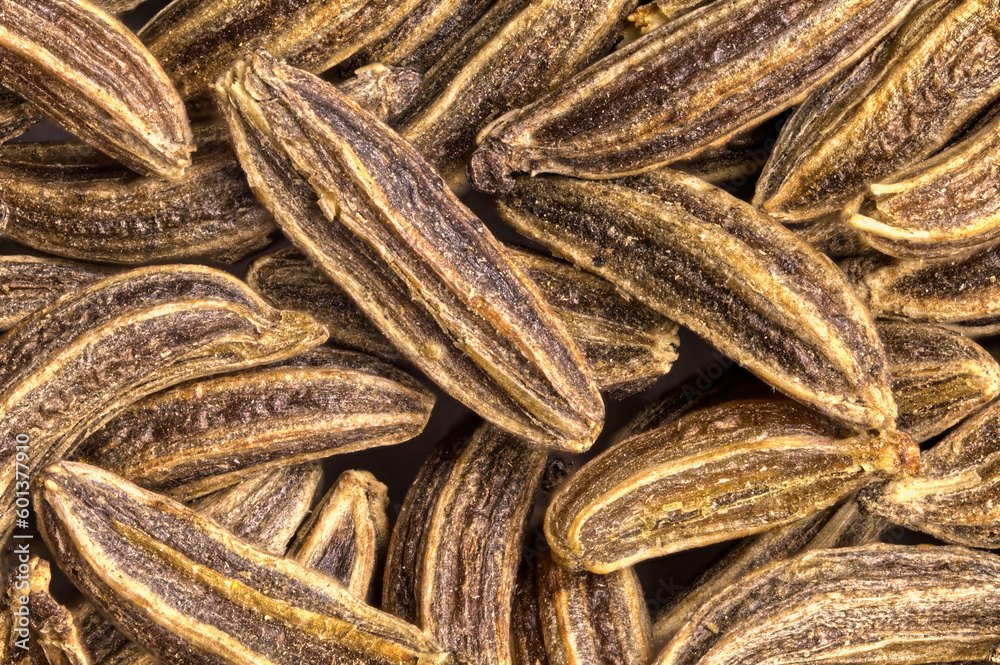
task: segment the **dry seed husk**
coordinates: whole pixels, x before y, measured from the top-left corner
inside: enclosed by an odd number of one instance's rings
[[[1000,366],[986,350],[965,336],[933,325],[882,321],[877,326],[889,360],[893,393],[899,409],[897,427],[919,443],[927,440],[945,431],[1000,394]]]
[[[569,568],[607,573],[650,558],[760,532],[797,521],[827,507],[865,485],[914,468],[920,451],[907,435],[889,429],[880,435],[856,434],[790,401],[758,399],[732,402],[694,412],[665,427],[624,440],[590,461],[555,493],[545,515],[545,533],[556,561]]]
[[[106,268],[68,261],[19,255],[0,256],[0,330],[6,330],[31,313],[49,304],[62,295],[76,290],[107,277],[111,273]]]
[[[644,35],[655,30],[689,12],[711,1],[712,0],[655,0],[638,7],[628,18],[629,22]]]
[[[144,487],[185,501],[225,487],[262,470],[410,440],[422,431],[434,403],[434,396],[407,374],[371,356],[323,347],[277,365],[203,379],[167,390],[132,403],[81,444],[73,459],[106,468]]]
[[[864,234],[847,224],[842,213],[833,213],[805,223],[789,225],[789,227],[795,234],[821,252],[834,259],[840,259],[875,254],[875,251],[868,242]]]
[[[395,133],[320,79],[286,66],[259,51],[250,64],[236,66],[216,88],[217,98],[233,134],[238,154],[254,189],[291,241],[346,292],[403,354],[442,388],[488,420],[535,443],[575,451],[588,449],[603,423],[603,404],[581,353],[536,287],[509,258],[481,221],[462,205],[438,175]]]
[[[423,76],[418,70],[396,67],[390,67],[376,63],[355,70],[353,76],[338,84],[338,89],[374,115],[384,122],[390,123],[397,119],[411,104],[423,80]]]
[[[871,185],[860,214],[851,217],[848,224],[862,232],[867,242],[883,253],[903,258],[933,258],[965,253],[995,242],[1000,236],[1000,169],[997,165],[1000,154],[1000,114],[994,113],[994,118],[975,132],[896,179]]]
[[[318,73],[344,61],[389,33],[421,4],[422,0],[188,0],[175,0],[160,12],[139,32],[139,36],[159,61],[183,98],[189,99],[203,93],[236,62],[260,49],[265,49],[296,67]]]
[[[431,69],[455,42],[459,41],[465,34],[498,0],[427,0],[418,6],[386,37],[362,50],[356,57],[357,62],[380,63],[385,65],[412,68],[422,72]]]
[[[399,131],[455,189],[464,187],[466,165],[476,146],[476,136],[488,121],[511,109],[517,108],[556,88],[567,79],[606,53],[617,39],[629,12],[635,8],[638,0],[537,0],[530,2],[515,0],[522,8],[508,20],[500,24],[488,14],[462,40],[480,42],[480,33],[492,33],[476,49],[466,49],[462,43],[442,56],[434,70],[428,73],[427,80],[435,90],[433,96],[422,95],[418,110],[402,122]]]
[[[826,414],[864,428],[891,427],[896,415],[885,356],[870,316],[835,266],[788,230],[745,203],[692,176],[664,169],[650,174],[611,183],[548,176],[518,177],[515,192],[498,203],[499,215],[521,233],[547,246],[558,256],[600,276],[653,309],[697,333],[722,352],[778,390]]]
[[[31,570],[28,577],[31,619],[31,629],[35,633],[37,642],[45,656],[48,665],[90,665],[89,658],[71,614],[67,609],[56,601],[49,592],[51,573],[49,563],[34,556],[29,563]]]
[[[81,441],[131,403],[147,395],[181,382],[219,372],[236,370],[282,360],[324,342],[327,331],[305,314],[274,310],[236,278],[217,270],[196,266],[162,266],[139,269],[111,277],[61,297],[51,305],[28,316],[0,339],[0,453],[0,485],[6,502],[0,515],[0,541],[6,542],[14,521],[13,507],[16,469],[30,478],[45,465],[69,453]],[[16,435],[28,436],[27,460],[17,458]]]
[[[0,149],[0,194],[10,213],[5,237],[38,250],[66,258],[124,264],[136,264],[163,260],[180,261],[202,256],[230,264],[266,247],[277,228],[269,214],[257,202],[231,150],[222,127],[204,127],[196,135],[199,149],[184,177],[169,181],[141,176],[118,165],[92,159],[92,150],[81,144],[13,144]]]
[[[438,445],[423,464],[406,497],[390,540],[383,590],[383,609],[421,626],[462,661],[490,665],[511,663],[510,631],[512,596],[526,524],[536,497],[545,466],[546,452],[488,424],[480,426],[471,436],[448,440]]]
[[[267,552],[278,556],[283,555],[296,530],[308,513],[322,482],[322,467],[318,462],[284,467],[265,472],[194,502],[191,507],[220,527]],[[89,602],[84,602],[74,613],[73,619],[87,650],[91,665],[152,665],[154,659],[123,635]]]
[[[839,210],[867,191],[868,184],[880,182],[933,154],[1000,94],[1000,80],[994,74],[1000,63],[999,5],[993,0],[933,0],[913,11],[898,32],[851,69],[814,93],[787,121],[756,188],[755,204],[784,220],[809,220]]]
[[[362,471],[345,471],[323,498],[308,521],[303,525],[289,551],[289,556],[303,565],[333,577],[358,598],[368,598],[374,572],[382,567],[389,537],[389,526],[386,511],[388,504],[388,491],[386,486],[376,480],[372,474]]]
[[[100,8],[84,0],[6,0],[0,8],[0,75],[6,85],[32,103],[58,124],[139,173],[171,179],[180,177],[191,163],[190,154],[195,147],[183,103],[157,61],[124,25]]]
[[[538,567],[539,609],[548,659],[554,665],[646,665],[652,656],[649,613],[637,575],[633,569],[627,568],[605,575],[568,571],[555,564],[546,554],[540,559]]]
[[[507,192],[514,185],[508,174],[518,171],[558,173],[588,178],[606,178],[638,173],[691,157],[726,141],[803,100],[812,90],[852,63],[903,19],[916,0],[839,0],[740,0],[706,4],[607,56],[539,100],[503,116],[480,135],[481,146],[470,163],[469,172],[474,187],[489,192]]]
[[[1000,547],[1000,475],[997,462],[1000,457],[1000,402],[995,401],[964,421],[943,440],[922,455],[920,472],[910,478],[897,480],[869,488],[859,496],[864,508],[897,524],[924,532],[950,543],[993,549]]]
[[[973,337],[992,335],[1000,332],[1000,244],[966,257],[934,260],[900,259],[891,261],[876,257],[847,260],[840,266],[853,282],[855,290],[867,303],[872,315],[879,318],[938,324]]]
[[[252,547],[182,505],[131,484],[97,467],[62,461],[39,474],[35,499],[39,526],[62,569],[93,603],[100,605],[125,633],[165,661],[182,665],[244,665],[249,662],[268,662],[277,665],[326,662],[336,663],[421,665],[454,661],[420,630],[390,615],[369,607],[329,577]],[[191,597],[212,597],[214,602],[191,606]]]
[[[0,87],[0,143],[5,142],[22,134],[40,119],[41,115],[39,111],[34,108],[19,95],[5,88]]]
[[[522,560],[513,591],[510,639],[513,665],[551,665],[546,650],[540,616],[537,576],[537,560],[529,562],[527,555]]]
[[[1000,572],[1000,557],[961,548],[878,545],[813,551],[767,566],[722,591],[694,614],[655,661],[655,665],[716,665],[757,662],[902,665],[987,659],[1000,640],[1000,620],[995,599]]]

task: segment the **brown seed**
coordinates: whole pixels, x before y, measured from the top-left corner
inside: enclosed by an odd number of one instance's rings
[[[383,609],[422,627],[461,660],[486,665],[503,665],[511,662],[510,642],[512,589],[521,557],[521,544],[528,517],[535,501],[547,457],[546,452],[490,425],[482,425],[470,436],[441,443],[424,463],[409,491],[391,537],[386,566],[383,599]]]
[[[240,281],[222,271],[196,266],[164,266],[144,268],[116,275],[69,294],[24,319],[0,339],[0,486],[4,500],[0,521],[0,542],[6,542],[14,521],[14,487],[24,491],[41,468],[71,452],[78,443],[135,400],[181,381],[286,359],[325,341],[326,330],[304,314],[273,310]]]
[[[499,201],[498,212],[515,229],[583,269],[596,273],[644,304],[702,336],[723,353],[778,390],[826,414],[862,428],[891,427],[896,415],[884,352],[867,309],[850,290],[849,283],[830,261],[781,226],[749,205],[692,176],[665,169],[638,177],[608,183],[556,177],[518,177],[514,194]]]
[[[440,665],[454,661],[418,629],[390,615],[371,608],[328,577],[248,545],[186,507],[138,487],[95,467],[63,461],[48,467],[39,476],[35,497],[39,527],[61,568],[91,601],[99,604],[128,635],[165,661],[193,665],[241,665],[264,662],[282,665],[309,663],[356,663],[360,665]],[[191,598],[213,598],[192,608]]]
[[[90,665],[88,655],[69,611],[52,597],[49,591],[51,572],[48,562],[34,556],[29,563],[30,572],[27,578],[31,627],[48,665]]]
[[[139,485],[184,500],[204,495],[267,469],[407,441],[422,432],[434,403],[434,396],[409,375],[381,361],[365,355],[321,347],[280,364],[187,383],[131,403],[82,443],[73,458],[114,472]]]
[[[846,70],[803,103],[784,126],[758,184],[754,203],[782,220],[807,220],[840,210],[865,193],[869,184],[883,181],[936,152],[1000,94],[1000,80],[993,74],[1000,63],[1000,7],[992,0],[933,0],[912,11],[897,32],[852,68]]]
[[[526,555],[522,560],[515,584],[513,595],[511,617],[511,645],[512,657],[511,661],[513,665],[550,665],[545,645],[540,616],[537,577],[537,560],[531,564]]]
[[[756,533],[802,519],[833,504],[864,485],[914,468],[920,451],[908,436],[890,429],[879,436],[855,434],[791,402],[764,399],[731,402],[692,413],[670,425],[622,441],[589,462],[555,493],[545,515],[545,533],[556,560],[566,567],[605,574],[649,558]]]
[[[320,79],[280,64],[261,52],[249,64],[236,66],[216,88],[218,102],[231,127],[238,154],[255,190],[291,241],[346,292],[404,355],[443,389],[495,424],[531,441],[568,450],[586,450],[592,443],[603,423],[603,404],[580,352],[537,288],[509,258],[481,221],[462,205],[438,175],[397,135]]]
[[[179,178],[191,163],[190,154],[194,149],[191,131],[183,104],[157,61],[124,25],[100,8],[84,0],[6,0],[0,8],[0,71],[5,85],[32,103],[58,124],[138,172],[168,178]]]
[[[539,100],[501,117],[480,135],[480,147],[470,163],[469,172],[473,186],[487,192],[509,192],[513,184],[510,172],[549,172],[588,178],[607,178],[644,172],[695,155],[726,141],[803,100],[811,91],[855,61],[904,18],[916,0],[878,2],[871,0],[739,0],[722,4],[710,3],[683,14],[667,25],[610,54]]]
[[[62,295],[79,289],[109,276],[110,271],[104,268],[66,261],[18,255],[0,256],[0,330],[6,330],[31,313],[49,304]]]

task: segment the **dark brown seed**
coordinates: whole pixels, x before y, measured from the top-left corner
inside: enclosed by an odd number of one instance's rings
[[[545,645],[539,609],[539,602],[537,578],[537,560],[531,564],[525,556],[522,560],[515,584],[512,604],[511,621],[511,637],[512,665],[550,665]]]
[[[107,277],[111,272],[104,268],[66,261],[18,255],[0,257],[0,330],[6,330],[31,313],[48,305],[62,295],[76,290]]]

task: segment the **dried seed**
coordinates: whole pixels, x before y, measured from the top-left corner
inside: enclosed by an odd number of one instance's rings
[[[650,649],[650,619],[639,581],[633,569],[627,568],[605,575],[568,571],[558,566],[546,555],[540,559],[538,569],[539,607],[548,660],[555,665],[647,665],[652,655]]]
[[[14,521],[14,483],[32,479],[35,471],[71,452],[75,445],[132,402],[181,381],[281,360],[320,344],[326,337],[325,329],[304,314],[273,310],[236,278],[217,270],[195,266],[163,266],[144,268],[113,276],[70,294],[21,321],[0,340],[0,486],[5,501],[0,518],[0,542],[6,542]],[[27,451],[17,452],[18,438],[28,438]]]
[[[996,461],[1000,444],[1000,402],[995,401],[964,421],[942,441],[921,456],[921,471],[912,477],[874,486],[859,495],[864,508],[895,523],[928,533],[947,542],[991,549],[1000,547],[1000,508],[997,499],[1000,482]]]
[[[251,662],[266,662],[278,665],[327,662],[427,665],[454,661],[420,630],[390,615],[371,608],[324,575],[252,547],[182,505],[140,488],[96,467],[62,461],[45,469],[39,476],[35,497],[39,527],[62,569],[90,600],[98,602],[124,631],[163,660],[186,665],[240,665]],[[191,597],[209,597],[214,600],[192,608]]]
[[[519,232],[548,246],[555,254],[601,276],[641,302],[689,328],[776,389],[828,415],[865,428],[891,427],[896,415],[884,352],[867,309],[851,292],[849,283],[830,261],[780,225],[747,204],[694,177],[664,169],[644,176],[610,183],[555,177],[518,177],[515,192],[497,204],[501,216]]]
[[[481,146],[470,162],[469,174],[475,188],[490,192],[508,192],[513,185],[509,174],[516,171],[551,172],[588,178],[605,178],[642,172],[699,154],[726,141],[803,100],[812,90],[855,61],[905,17],[916,0],[869,0],[738,0],[720,5],[714,2],[685,13],[669,24],[607,56],[537,101],[500,118],[480,135]]]
[[[363,49],[355,58],[358,63],[377,63],[426,71],[432,68],[449,48],[465,34],[497,0],[430,0],[419,5],[389,34],[377,42]]]
[[[146,488],[186,500],[223,488],[262,470],[405,441],[419,434],[428,420],[435,397],[409,375],[373,357],[321,347],[281,364],[190,382],[130,403],[78,447],[74,460],[96,464]]]
[[[355,71],[355,75],[339,84],[338,88],[346,95],[384,122],[393,122],[410,106],[423,80],[423,75],[418,71],[411,69],[391,67],[376,63],[366,66]]]
[[[5,142],[22,134],[40,119],[40,113],[29,104],[19,95],[5,88],[0,87],[0,143]]]
[[[256,201],[229,146],[228,139],[221,127],[204,127],[196,135],[199,150],[183,178],[167,181],[140,176],[115,164],[95,160],[89,147],[78,144],[15,144],[0,150],[0,188],[10,213],[6,237],[30,247],[66,258],[128,264],[162,260],[184,260],[203,256],[231,264],[267,246],[276,227],[269,214]]]
[[[101,9],[85,0],[6,0],[0,8],[0,73],[5,84],[31,102],[58,124],[138,172],[168,178],[179,178],[191,163],[190,154],[194,149],[192,135],[183,104],[157,61],[125,26]]]
[[[259,49],[265,49],[296,67],[318,73],[344,61],[388,34],[422,4],[422,0],[272,0],[174,0],[139,31],[139,36],[159,61],[183,98],[188,99],[204,92],[237,61]]]
[[[62,295],[76,290],[107,277],[111,273],[107,269],[74,262],[17,255],[0,257],[0,330],[9,329],[29,314],[48,305]]]
[[[607,573],[649,558],[756,533],[802,519],[830,505],[868,483],[914,467],[920,451],[908,436],[891,429],[879,435],[855,434],[794,403],[772,399],[731,402],[692,413],[670,425],[622,441],[589,462],[554,495],[545,516],[545,532],[555,559],[565,567]]]
[[[804,223],[791,225],[789,228],[798,236],[819,251],[834,259],[839,259],[874,254],[874,250],[868,242],[865,236],[854,228],[846,224],[842,214],[837,213]]]
[[[967,257],[935,260],[901,259],[890,261],[878,259],[850,259],[840,266],[853,282],[856,291],[866,302],[874,317],[939,324],[974,337],[1000,333],[1000,245],[996,245]]]
[[[604,407],[581,353],[533,283],[509,260],[499,243],[408,144],[325,82],[258,52],[249,65],[239,64],[216,89],[219,105],[230,124],[238,154],[255,190],[291,241],[346,292],[405,356],[449,393],[495,424],[533,442],[569,450],[587,450],[601,428]]]
[[[955,145],[927,160],[901,177],[871,186],[861,214],[856,214],[848,220],[852,227],[862,232],[867,242],[883,253],[905,258],[933,258],[964,253],[994,243],[1000,236],[1000,178],[996,165],[1000,147],[1000,114],[994,113],[994,119]]]
[[[1000,80],[993,74],[1000,63],[1000,8],[994,0],[936,0],[924,3],[909,15],[897,33],[859,63],[813,94],[783,127],[779,139],[758,183],[754,203],[773,215],[789,220],[809,220],[839,210],[864,193],[869,184],[880,182],[931,155],[946,144],[964,124],[972,120],[1000,94]]]
[[[386,486],[378,482],[372,474],[362,471],[347,471],[342,474],[314,511],[312,517],[304,524],[289,551],[289,556],[303,565],[333,577],[358,598],[368,598],[374,572],[382,567],[389,537],[389,527],[386,512],[388,505],[388,492]]]
[[[945,431],[1000,394],[1000,366],[986,350],[963,335],[930,325],[895,322],[879,322],[878,327],[889,361],[893,391],[899,410],[897,427],[920,443]]]
[[[27,576],[31,629],[36,635],[38,645],[45,655],[48,665],[90,665],[90,660],[69,611],[55,600],[49,592],[51,573],[49,563],[34,556],[29,563],[30,572]]]
[[[551,665],[546,650],[540,616],[537,577],[537,562],[529,563],[527,558],[523,558],[517,577],[513,593],[511,617],[511,631],[510,635],[512,656],[512,665]]]
[[[386,566],[383,599],[384,609],[419,625],[464,662],[495,665],[511,663],[510,639],[512,591],[521,555],[521,545],[528,517],[535,501],[547,458],[546,452],[488,424],[480,426],[470,437],[446,441],[437,447],[423,465],[409,491],[391,537]]]
[[[638,0],[535,0],[501,0],[518,4],[521,8],[513,17],[501,23],[491,15],[508,11],[502,6],[495,7],[464,36],[462,40],[476,43],[478,48],[468,48],[461,42],[444,54],[427,76],[427,90],[418,98],[417,109],[403,121],[399,131],[455,189],[465,188],[465,165],[476,148],[476,136],[488,121],[500,114],[528,103],[559,85],[608,51],[618,37],[627,16],[636,6]]]
[[[724,665],[757,662],[905,665],[912,663],[948,662],[987,659],[1000,641],[1000,618],[995,601],[1000,579],[1000,557],[955,547],[920,547],[877,544],[860,547],[813,551],[767,566],[719,593],[695,612],[656,660],[654,665]]]

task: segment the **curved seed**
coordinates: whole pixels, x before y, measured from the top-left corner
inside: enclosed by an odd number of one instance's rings
[[[994,246],[964,258],[934,260],[900,259],[889,261],[874,259],[849,260],[841,267],[853,281],[856,292],[865,299],[873,317],[939,324],[974,337],[1000,333],[1000,284],[997,277],[1000,273],[1000,244]]]
[[[606,575],[568,571],[558,566],[546,555],[540,559],[538,569],[539,608],[549,662],[555,665],[590,665],[596,663],[607,665],[646,665],[651,657],[650,618],[636,572],[629,567]]]
[[[508,174],[519,171],[558,173],[588,178],[607,178],[644,172],[694,155],[716,146],[803,100],[812,90],[855,61],[899,23],[916,0],[873,1],[739,0],[722,4],[710,3],[681,15],[672,22],[609,55],[538,100],[499,119],[480,136],[481,146],[470,162],[469,173],[474,187],[489,192],[507,192],[514,185]]]
[[[896,426],[920,443],[945,431],[1000,394],[1000,366],[986,350],[965,336],[936,326],[883,321],[877,326],[889,360],[893,393],[900,411]]]
[[[139,173],[178,179],[191,163],[190,154],[194,149],[192,135],[182,101],[158,63],[131,31],[103,10],[85,0],[6,0],[0,10],[0,72],[6,85],[32,103],[61,126]]]
[[[383,592],[383,609],[421,626],[465,662],[498,665],[511,663],[510,637],[512,590],[521,557],[521,545],[527,521],[538,491],[547,456],[545,451],[528,445],[490,425],[482,425],[470,437],[441,443],[424,463],[406,497],[390,541]]]
[[[225,487],[262,470],[410,440],[424,429],[435,397],[407,374],[377,359],[347,351],[320,348],[281,364],[188,383],[132,403],[81,444],[73,459],[106,468],[144,487],[185,500]]]
[[[131,484],[95,467],[63,461],[49,467],[39,475],[35,497],[39,527],[61,567],[92,602],[98,603],[127,634],[165,661],[196,665],[266,662],[281,665],[327,662],[347,662],[369,665],[428,665],[454,662],[420,630],[390,615],[371,608],[324,575],[252,547],[182,505]],[[212,597],[214,602],[191,607],[191,597]]]
[[[422,4],[422,0],[175,0],[160,12],[139,32],[139,36],[159,61],[183,98],[188,99],[204,92],[236,62],[260,49],[265,49],[296,67],[318,73],[344,61],[388,34]]]
[[[31,313],[48,305],[62,295],[79,289],[109,276],[110,271],[104,268],[66,261],[18,255],[0,256],[0,330],[6,330]]]
[[[772,399],[736,401],[694,412],[665,427],[624,440],[589,462],[554,495],[545,516],[545,532],[555,559],[563,566],[605,574],[653,557],[757,533],[802,519],[830,505],[866,484],[912,468],[920,451],[906,435],[891,429],[878,436],[850,432],[796,404]]]
[[[1000,404],[995,401],[963,422],[942,441],[921,456],[921,471],[913,477],[871,487],[860,495],[861,503],[866,509],[895,523],[930,534],[947,542],[991,549],[1000,547],[1000,477],[997,462],[1000,456]]]
[[[301,528],[289,552],[290,557],[303,565],[333,577],[358,598],[364,599],[369,596],[372,579],[377,569],[381,569],[389,539],[389,526],[386,511],[388,504],[388,489],[367,471],[345,471],[313,512],[312,516]]]
[[[522,558],[513,593],[511,617],[511,637],[512,665],[550,665],[545,645],[540,615],[537,576],[537,562],[529,563],[527,558]]]
[[[884,181],[937,151],[1000,94],[1000,80],[993,74],[1000,63],[1000,6],[993,0],[936,0],[925,3],[910,15],[897,33],[853,68],[813,94],[786,123],[758,184],[754,203],[774,216],[790,220],[806,220],[839,210],[865,192],[869,184]]]
[[[511,109],[519,107],[556,88],[568,78],[607,52],[619,36],[627,15],[637,5],[637,0],[538,0],[526,3],[522,0],[503,0],[463,37],[463,41],[476,44],[474,49],[460,43],[444,55],[426,77],[427,89],[418,99],[417,107],[401,124],[399,131],[444,178],[456,190],[464,187],[466,165],[476,146],[476,135],[489,120]],[[502,4],[519,5],[519,11],[506,21],[496,20],[493,15],[510,13]]]
[[[322,343],[326,337],[325,329],[304,314],[273,310],[236,278],[217,270],[195,266],[160,266],[140,269],[114,276],[59,298],[55,303],[27,317],[0,339],[0,488],[5,499],[0,519],[0,541],[6,541],[14,522],[14,481],[30,481],[40,468],[72,452],[74,446],[134,401],[182,381],[285,359]],[[26,454],[18,454],[16,436],[29,438]]]
[[[905,177],[872,185],[861,213],[849,218],[850,226],[862,232],[867,242],[883,253],[905,258],[933,258],[963,253],[994,243],[1000,236],[1000,173],[995,166],[1000,156],[1000,113],[978,131],[906,173]]]
[[[753,662],[907,665],[911,663],[947,662],[986,659],[1000,640],[1000,617],[994,600],[1000,580],[1000,557],[955,547],[920,547],[877,544],[860,547],[813,551],[767,566],[720,592],[693,614],[658,658],[654,665],[731,665]]]
[[[430,0],[420,4],[388,35],[359,52],[354,60],[365,63],[381,63],[385,65],[410,68],[423,72],[430,70],[437,63],[453,44],[461,39],[467,32],[497,0]]]
[[[500,244],[409,145],[327,83],[258,52],[250,64],[236,66],[216,89],[219,105],[231,126],[240,159],[257,193],[291,241],[348,294],[403,354],[443,389],[495,424],[534,442],[570,450],[586,450],[594,440],[603,422],[603,404],[580,352],[537,288],[505,254]]]
[[[557,255],[599,275],[648,306],[696,332],[725,354],[780,391],[826,414],[864,428],[891,427],[896,415],[884,352],[868,312],[851,291],[848,282],[831,262],[783,227],[745,203],[696,178],[665,169],[641,177],[608,183],[553,177],[518,177],[515,192],[498,203],[500,215],[521,233],[546,245]]]

